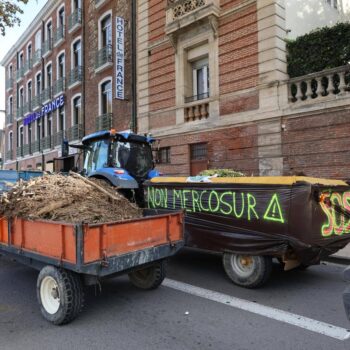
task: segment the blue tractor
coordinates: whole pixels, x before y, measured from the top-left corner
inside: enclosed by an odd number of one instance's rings
[[[133,197],[142,206],[144,197],[143,192],[143,182],[152,178],[160,175],[158,171],[154,169],[154,163],[151,144],[156,140],[151,137],[138,135],[128,131],[122,132],[111,131],[100,131],[89,135],[83,138],[81,147],[85,152],[83,171],[83,175],[104,180],[116,187],[130,199]]]

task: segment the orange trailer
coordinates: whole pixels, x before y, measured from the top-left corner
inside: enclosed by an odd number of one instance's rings
[[[131,282],[136,286],[143,289],[153,289],[160,285],[165,277],[166,259],[176,253],[183,245],[183,212],[170,212],[159,210],[144,210],[144,218],[133,220],[99,224],[73,224],[45,221],[31,221],[18,218],[8,220],[4,218],[0,219],[0,254],[8,255],[15,260],[40,270],[37,283],[37,296],[43,316],[51,322],[58,325],[68,323],[78,315],[82,308],[84,295],[83,286],[88,285],[99,284],[101,279],[115,276],[124,273],[128,273]]]

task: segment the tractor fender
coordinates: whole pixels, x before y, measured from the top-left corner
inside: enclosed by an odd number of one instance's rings
[[[136,180],[129,175],[125,176],[125,175],[121,177],[121,176],[116,175],[106,172],[97,171],[92,173],[87,177],[91,178],[93,177],[108,180],[112,185],[121,189],[137,189],[140,187],[139,186]]]

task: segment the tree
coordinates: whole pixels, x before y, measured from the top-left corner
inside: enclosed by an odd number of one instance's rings
[[[6,27],[12,27],[17,24],[19,25],[20,24],[20,20],[18,16],[18,14],[23,14],[23,11],[19,5],[19,3],[26,4],[28,3],[28,0],[0,0],[0,32],[4,37],[5,33]]]

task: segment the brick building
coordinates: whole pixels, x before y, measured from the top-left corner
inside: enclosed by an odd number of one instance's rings
[[[350,142],[347,136],[350,132],[350,96],[348,83],[345,78],[349,71],[349,67],[341,67],[290,80],[287,74],[285,40],[287,14],[284,0],[138,0],[138,122],[139,132],[149,132],[161,139],[159,153],[159,167],[167,174],[196,174],[200,170],[208,168],[232,168],[249,174],[276,175],[303,172],[311,176],[350,178]],[[332,86],[334,76],[339,77],[339,86]],[[322,91],[321,79],[326,79],[328,86]]]
[[[70,143],[79,142],[84,135],[99,130],[114,127],[120,129],[130,128],[132,112],[131,53],[131,5],[129,1],[85,0],[49,0],[21,37],[6,55],[1,63],[6,69],[6,123],[5,169],[39,169],[52,170],[52,160],[62,155],[62,141],[67,139]],[[125,54],[119,72],[114,64],[122,54]]]

